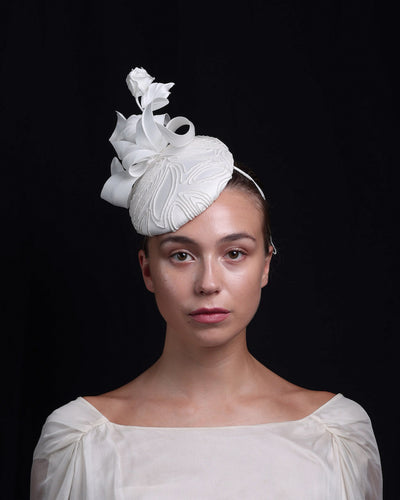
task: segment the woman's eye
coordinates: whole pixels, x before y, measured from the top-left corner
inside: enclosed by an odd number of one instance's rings
[[[172,258],[177,261],[182,262],[184,262],[192,259],[189,253],[185,252],[176,252],[176,253],[172,255]]]
[[[238,260],[244,256],[243,252],[239,250],[232,250],[228,252],[227,255],[231,260]]]

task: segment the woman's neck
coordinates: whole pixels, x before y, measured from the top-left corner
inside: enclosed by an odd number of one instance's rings
[[[265,374],[266,369],[251,355],[247,348],[245,332],[224,345],[210,346],[190,346],[177,342],[170,341],[167,335],[163,352],[160,358],[147,372],[148,382],[165,393],[184,398],[193,401],[231,399],[235,396],[245,395],[254,390],[261,370]]]

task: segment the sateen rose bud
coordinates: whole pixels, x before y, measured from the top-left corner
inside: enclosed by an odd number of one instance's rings
[[[135,67],[137,68],[132,69],[126,78],[126,82],[128,87],[132,94],[136,98],[141,97],[146,91],[154,79],[154,77],[151,77],[144,68]]]

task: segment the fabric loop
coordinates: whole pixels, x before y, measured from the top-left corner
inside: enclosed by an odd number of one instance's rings
[[[195,135],[195,129],[193,123],[184,117],[175,117],[169,121],[165,128],[157,124],[162,134],[168,141],[173,147],[183,147],[190,143],[194,139]],[[185,134],[181,134],[175,133],[179,128],[186,125],[189,126],[189,130]]]

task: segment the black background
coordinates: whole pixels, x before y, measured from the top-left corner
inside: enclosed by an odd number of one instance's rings
[[[398,17],[393,4],[368,0],[292,1],[203,2],[63,1],[32,2],[18,0],[1,6],[2,92],[1,101],[3,152],[2,187],[3,317],[5,348],[2,352],[3,385],[1,482],[4,498],[27,499],[31,456],[46,416],[57,407],[81,395],[101,393],[128,382],[155,361],[161,352],[164,326],[137,270],[137,241],[127,211],[113,207],[98,198],[114,153],[108,139],[115,126],[115,109],[127,116],[138,111],[124,81],[131,67],[142,66],[160,82],[175,82],[167,111],[171,116],[184,115],[194,122],[197,133],[218,137],[228,145],[235,158],[257,172],[270,203],[274,241],[278,249],[261,307],[248,331],[249,350],[262,362],[290,381],[310,388],[340,392],[362,404],[371,417],[382,457],[386,499],[396,498],[399,408],[397,393],[398,350],[394,268],[396,255],[399,125]]]

